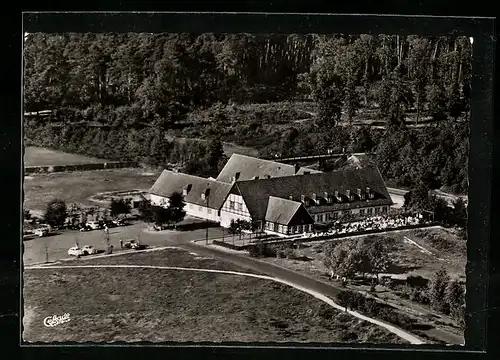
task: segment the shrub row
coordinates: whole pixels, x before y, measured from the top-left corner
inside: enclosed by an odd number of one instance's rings
[[[375,299],[369,298],[361,294],[362,293],[346,290],[342,290],[337,297],[339,304],[349,309],[355,310],[365,314],[366,315],[375,317],[405,329],[411,330],[417,327],[416,321],[408,316],[398,312],[393,308],[384,304],[379,303]]]
[[[137,167],[137,164],[133,162],[107,162],[105,163],[92,163],[80,164],[64,165],[42,166],[29,166],[25,167],[25,173],[29,174],[38,173],[53,172],[76,171],[88,171],[92,170],[113,169],[133,167]]]

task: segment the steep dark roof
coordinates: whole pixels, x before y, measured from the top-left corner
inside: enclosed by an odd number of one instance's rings
[[[294,176],[248,181],[240,181],[236,182],[234,191],[238,192],[242,195],[251,215],[257,219],[265,219],[268,200],[271,196],[287,199],[291,196],[293,201],[301,201],[302,194],[307,198],[312,198],[312,194],[316,194],[320,201],[320,205],[306,206],[308,212],[313,213],[356,208],[370,206],[392,205],[393,203],[382,178],[378,170],[370,168],[346,171],[340,171]],[[353,201],[338,202],[334,200],[333,204],[326,204],[322,198],[325,191],[333,195],[336,190],[345,198],[346,190],[350,190],[355,197]],[[374,194],[374,199],[360,200],[356,194],[358,188],[365,191],[368,186]]]
[[[190,189],[185,199],[186,202],[198,205],[206,206],[206,201],[200,196],[205,189],[210,188],[209,201],[209,207],[217,210],[221,208],[228,194],[232,187],[232,185],[214,180],[207,179],[182,173],[176,173],[165,169],[150,190],[151,194],[168,197],[174,192],[178,192],[182,194],[184,189],[190,185]]]
[[[314,221],[304,208],[301,202],[294,201],[270,196],[267,207],[265,219],[267,221],[284,225],[295,225],[295,223],[306,224],[312,224]]]
[[[239,154],[233,154],[219,174],[216,180],[229,183],[232,183],[232,178],[237,173],[239,173],[238,180],[242,181],[255,179],[257,176],[261,179],[271,176],[271,178],[278,177],[291,176],[296,174],[296,170],[294,165],[285,164],[268,160],[261,159]],[[318,173],[319,171],[303,167],[298,170],[297,174],[302,174],[305,172]]]

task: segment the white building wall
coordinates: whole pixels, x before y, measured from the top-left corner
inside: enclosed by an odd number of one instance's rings
[[[231,220],[235,220],[235,221],[239,219],[248,221],[251,220],[251,217],[247,207],[241,195],[233,194],[229,194],[221,209],[220,222],[221,226],[226,227],[226,228],[230,226]]]
[[[356,208],[351,210],[351,214],[355,215],[359,215],[362,210],[364,215],[371,215],[371,216],[384,214],[381,208],[385,207],[389,210],[390,206],[384,205],[385,206],[366,207],[360,208]],[[318,215],[323,215],[323,220],[319,222],[327,222],[332,221],[342,216],[343,210],[340,211],[328,212],[312,214],[311,215],[316,222],[318,222]],[[334,217],[334,213],[336,213],[338,217]]]
[[[186,214],[191,216],[208,220],[216,222],[220,222],[220,218],[218,215],[218,211],[214,209],[199,205],[190,203],[186,203],[186,207],[185,208]]]
[[[220,218],[218,215],[218,211],[214,209],[209,208],[186,202],[185,210],[187,215],[208,220],[216,222],[220,222]],[[169,203],[169,199],[168,198],[152,194],[151,195],[151,203],[154,205],[167,207]]]

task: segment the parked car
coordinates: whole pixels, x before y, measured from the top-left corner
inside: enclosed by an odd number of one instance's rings
[[[90,221],[86,223],[86,226],[89,226],[92,230],[101,229],[103,228],[102,223],[98,221]]]
[[[116,226],[122,226],[126,225],[124,221],[120,219],[118,220],[112,220],[112,223]]]
[[[89,245],[86,245],[80,248],[78,246],[74,246],[69,249],[68,251],[68,255],[75,256],[80,256],[96,254],[98,252],[97,251],[94,247]]]
[[[113,221],[106,221],[104,222],[104,226],[105,226],[109,228],[113,228],[117,226],[119,226]]]
[[[89,231],[93,230],[92,229],[91,227],[85,224],[86,225],[81,225],[79,230],[82,232]]]
[[[49,229],[45,227],[40,227],[42,228],[38,228],[33,231],[34,235],[38,236],[39,237],[47,236],[49,233]]]
[[[137,250],[141,250],[146,248],[148,246],[139,243],[135,240],[132,240],[125,242],[123,245],[124,248],[127,248]]]

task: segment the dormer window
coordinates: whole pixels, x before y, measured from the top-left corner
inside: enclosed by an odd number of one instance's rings
[[[342,197],[340,195],[339,191],[335,191],[334,193],[335,197],[337,200],[337,201],[342,202]]]
[[[370,187],[367,187],[366,190],[367,195],[368,193],[368,198],[370,199],[374,199],[374,194]]]

